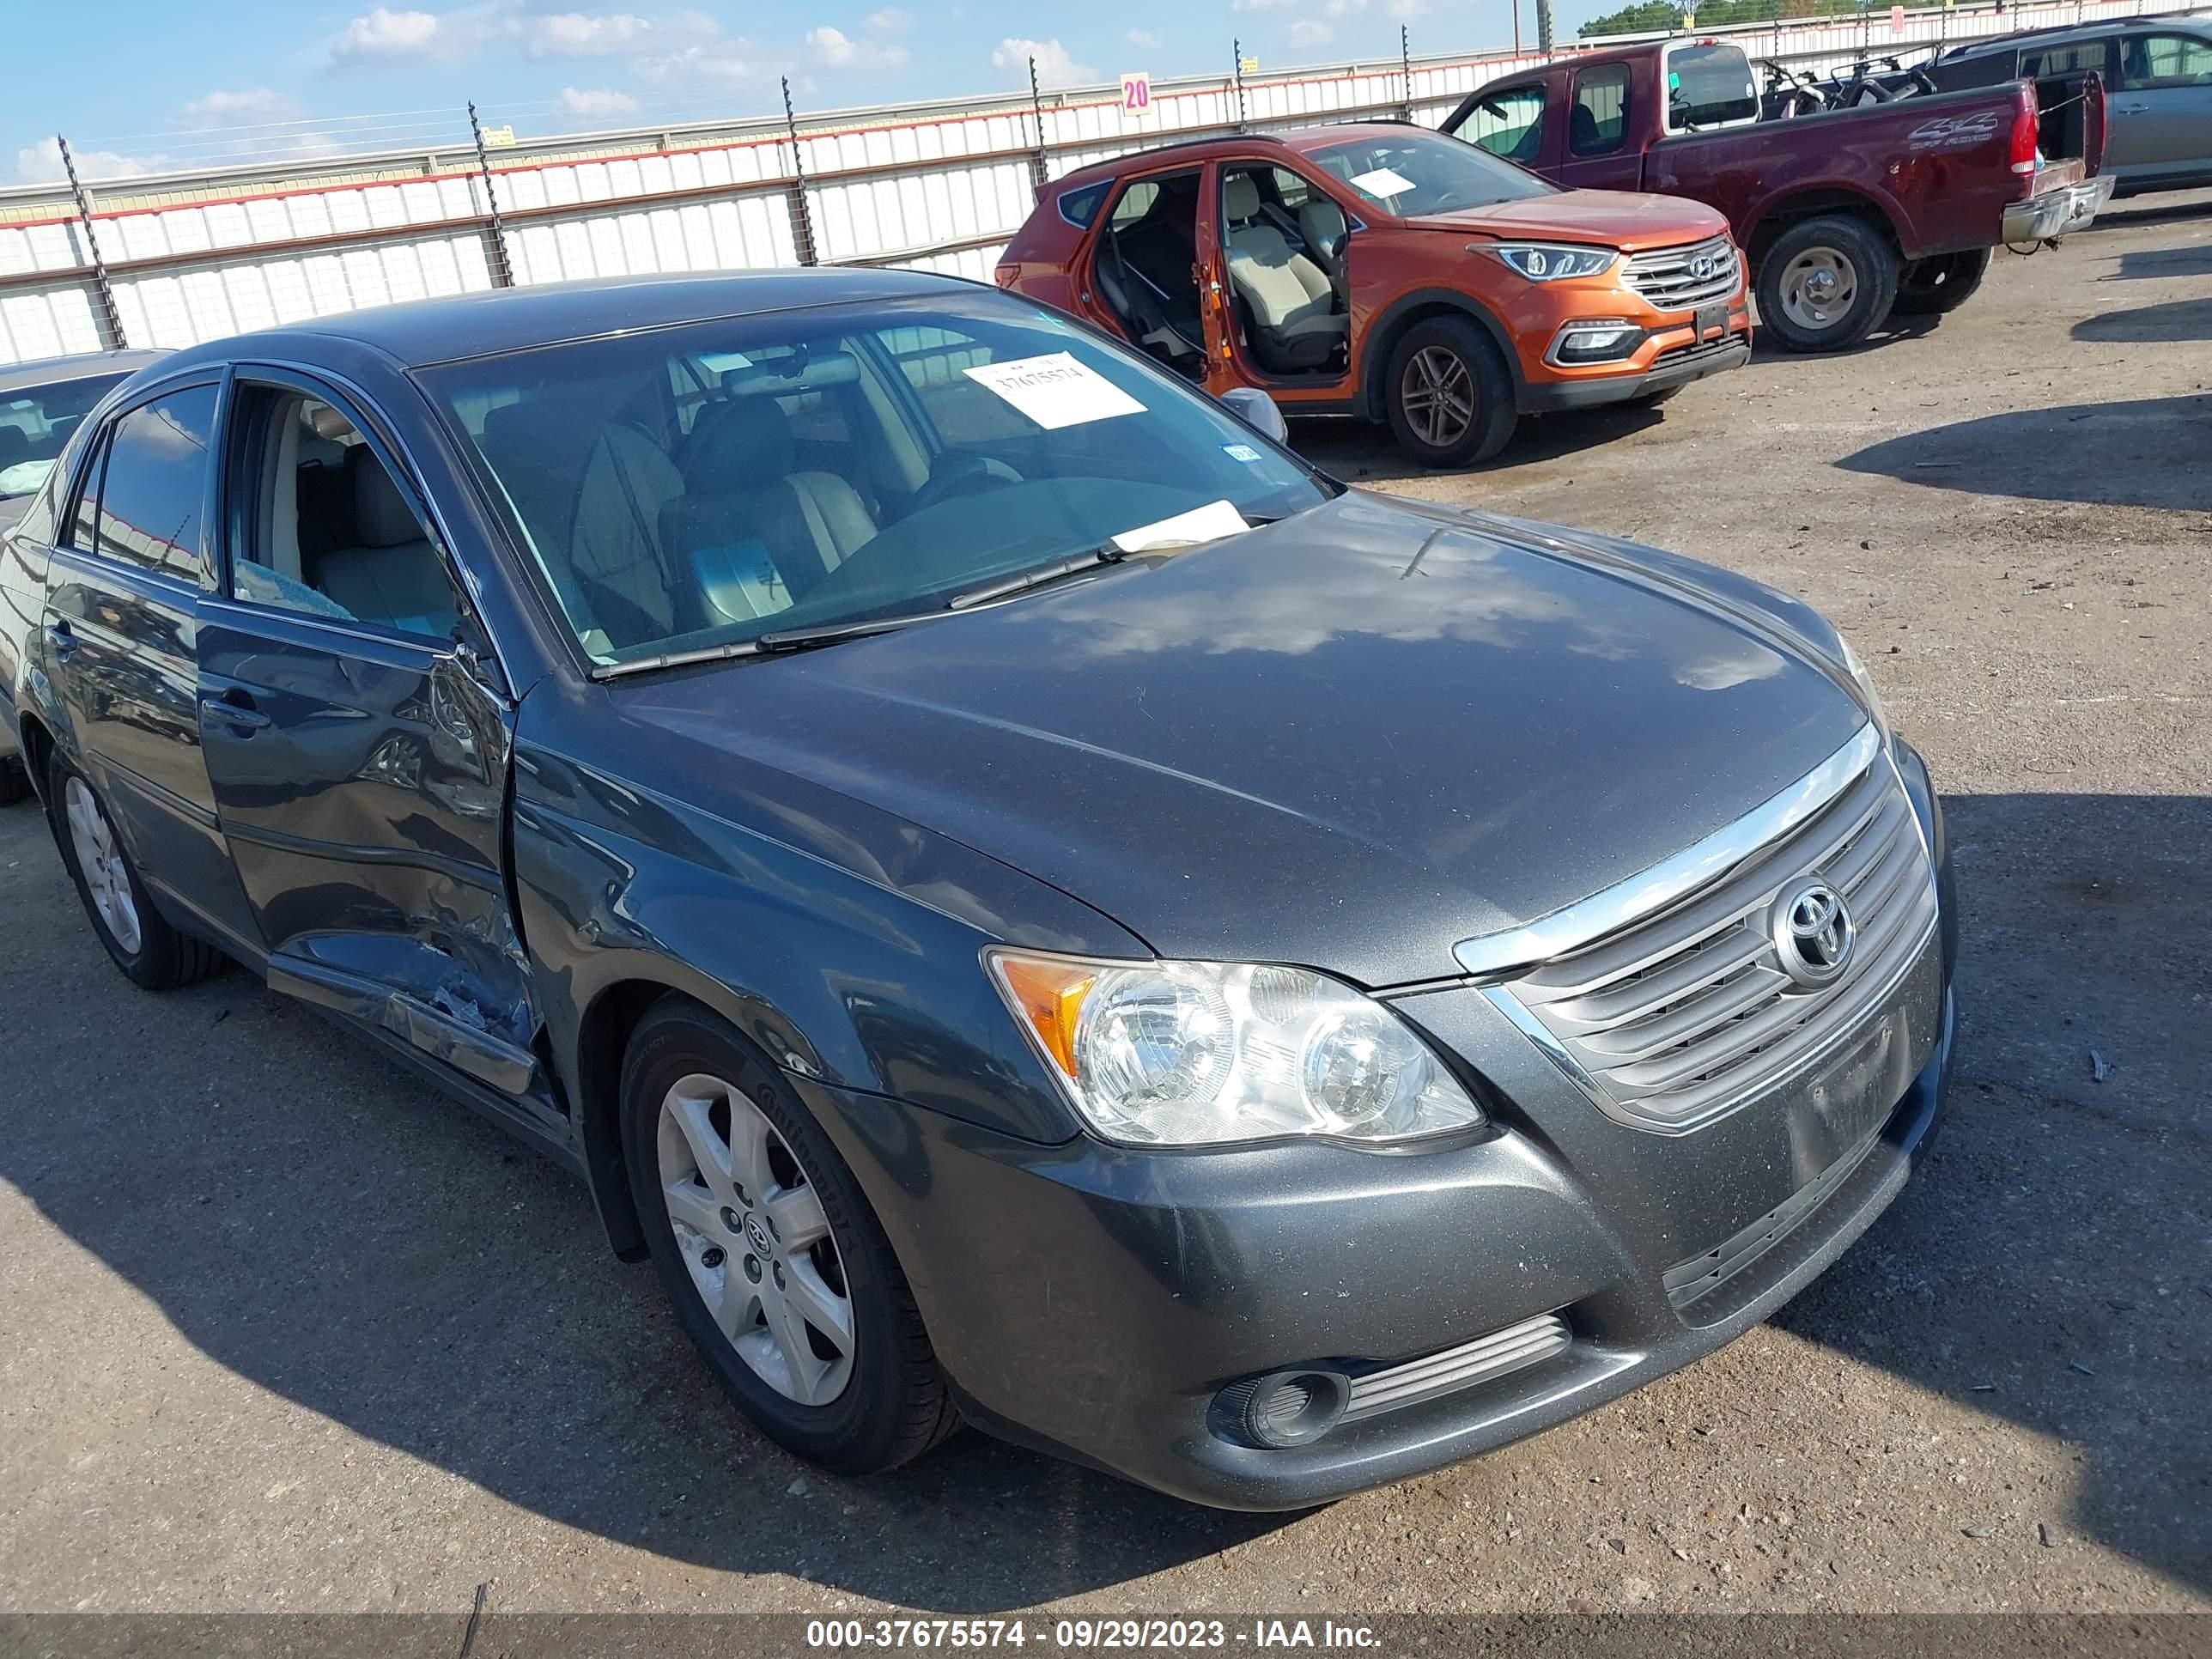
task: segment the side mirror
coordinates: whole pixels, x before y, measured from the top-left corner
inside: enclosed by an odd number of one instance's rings
[[[1246,386],[1231,386],[1219,394],[1219,402],[1243,422],[1279,444],[1287,442],[1287,426],[1281,410],[1270,396],[1260,389]]]

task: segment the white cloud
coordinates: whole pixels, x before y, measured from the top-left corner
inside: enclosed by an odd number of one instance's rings
[[[1103,78],[1094,68],[1075,60],[1059,40],[1040,40],[1018,37],[1004,38],[992,52],[992,64],[1009,77],[1026,82],[1029,60],[1034,58],[1040,86],[1057,88],[1097,83]]]
[[[655,24],[644,17],[628,12],[599,15],[572,13],[526,16],[517,20],[528,54],[534,57],[592,57],[639,50],[655,32]]]
[[[1152,32],[1139,28],[1127,30],[1126,38],[1130,44],[1144,49],[1154,49],[1161,45],[1160,37]]]
[[[289,96],[267,88],[234,91],[217,89],[186,103],[179,112],[176,125],[189,131],[204,131],[216,128],[285,123],[299,119],[301,114],[301,106]]]
[[[1328,24],[1315,19],[1301,18],[1291,22],[1288,34],[1289,42],[1294,46],[1311,46],[1325,43],[1333,38],[1334,31]]]
[[[413,9],[396,11],[380,5],[369,13],[351,19],[330,51],[332,64],[341,64],[423,56],[441,46],[441,18],[433,13]]]
[[[872,33],[896,33],[908,27],[913,21],[909,14],[895,6],[886,6],[872,12],[865,21],[865,27]]]
[[[890,69],[902,66],[908,57],[904,48],[895,45],[886,46],[867,40],[849,38],[836,28],[824,26],[811,30],[804,39],[815,60],[831,69]]]
[[[143,174],[159,167],[165,159],[158,155],[142,158],[127,156],[113,151],[72,151],[80,179],[117,178]],[[50,137],[17,151],[17,175],[20,181],[29,185],[64,182],[66,173],[57,140]]]
[[[639,107],[638,100],[616,89],[563,88],[559,94],[559,102],[564,113],[582,118],[599,119],[635,113]]]
[[[703,44],[695,44],[673,52],[636,59],[631,67],[640,78],[653,82],[702,82],[726,85],[763,79],[773,72],[771,64],[759,56],[752,42],[740,37]]]

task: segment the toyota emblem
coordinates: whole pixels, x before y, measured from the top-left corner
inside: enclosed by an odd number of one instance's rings
[[[1800,988],[1814,988],[1831,984],[1842,975],[1850,960],[1855,939],[1854,926],[1843,896],[1826,883],[1813,882],[1789,892],[1777,906],[1772,929],[1773,942],[1783,969]]]

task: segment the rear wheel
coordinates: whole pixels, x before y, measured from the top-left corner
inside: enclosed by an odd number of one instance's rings
[[[1843,216],[1826,216],[1805,221],[1784,232],[1765,252],[1757,281],[1759,324],[1791,349],[1810,352],[1841,349],[1859,343],[1889,314],[1899,288],[1898,258],[1887,241],[1860,220]]]
[[[782,1079],[727,1024],[696,1005],[672,999],[647,1015],[633,1037],[623,1066],[623,1145],[635,1204],[657,1270],[684,1326],[732,1400],[774,1440],[799,1455],[846,1475],[879,1473],[919,1455],[951,1433],[959,1420],[903,1274],[874,1215],[834,1146]]]
[[[1893,310],[1900,314],[1927,315],[1947,313],[1965,302],[1979,288],[1991,261],[1993,250],[1984,248],[1926,258],[1906,265],[1901,274]]]
[[[1386,370],[1387,415],[1400,447],[1421,465],[1436,467],[1463,466],[1494,456],[1510,438],[1517,421],[1512,380],[1498,347],[1479,325],[1464,318],[1445,316],[1415,323],[1397,343]]]
[[[224,963],[217,949],[172,927],[152,905],[99,793],[82,774],[56,756],[49,774],[49,820],[63,857],[95,931],[114,962],[133,982],[150,991],[175,988],[208,976]]]

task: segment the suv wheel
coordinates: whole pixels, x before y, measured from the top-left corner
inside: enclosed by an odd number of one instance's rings
[[[50,825],[95,932],[116,963],[134,983],[149,991],[175,988],[204,978],[222,966],[225,959],[214,946],[173,928],[153,906],[101,799],[87,777],[57,756],[51,764],[47,794]]]
[[[1993,250],[1985,248],[1927,258],[1908,264],[1902,272],[1893,309],[1900,314],[1931,315],[1948,313],[1965,302],[1978,289],[1990,264]]]
[[[1756,283],[1760,325],[1793,350],[1834,351],[1858,343],[1888,315],[1898,291],[1899,270],[1896,254],[1885,240],[1860,220],[1840,215],[1808,220],[1784,232],[1765,252]]]
[[[1491,458],[1510,440],[1517,422],[1513,382],[1497,346],[1478,324],[1463,318],[1444,316],[1416,322],[1396,343],[1386,369],[1385,393],[1389,422],[1399,446],[1421,465],[1435,467],[1459,467]]]
[[[949,1435],[959,1420],[904,1277],[875,1217],[831,1143],[784,1080],[731,1026],[697,1006],[672,998],[647,1015],[634,1035],[623,1065],[622,1142],[634,1198],[656,1268],[684,1326],[732,1400],[767,1435],[793,1452],[842,1474],[873,1474],[911,1460]]]

